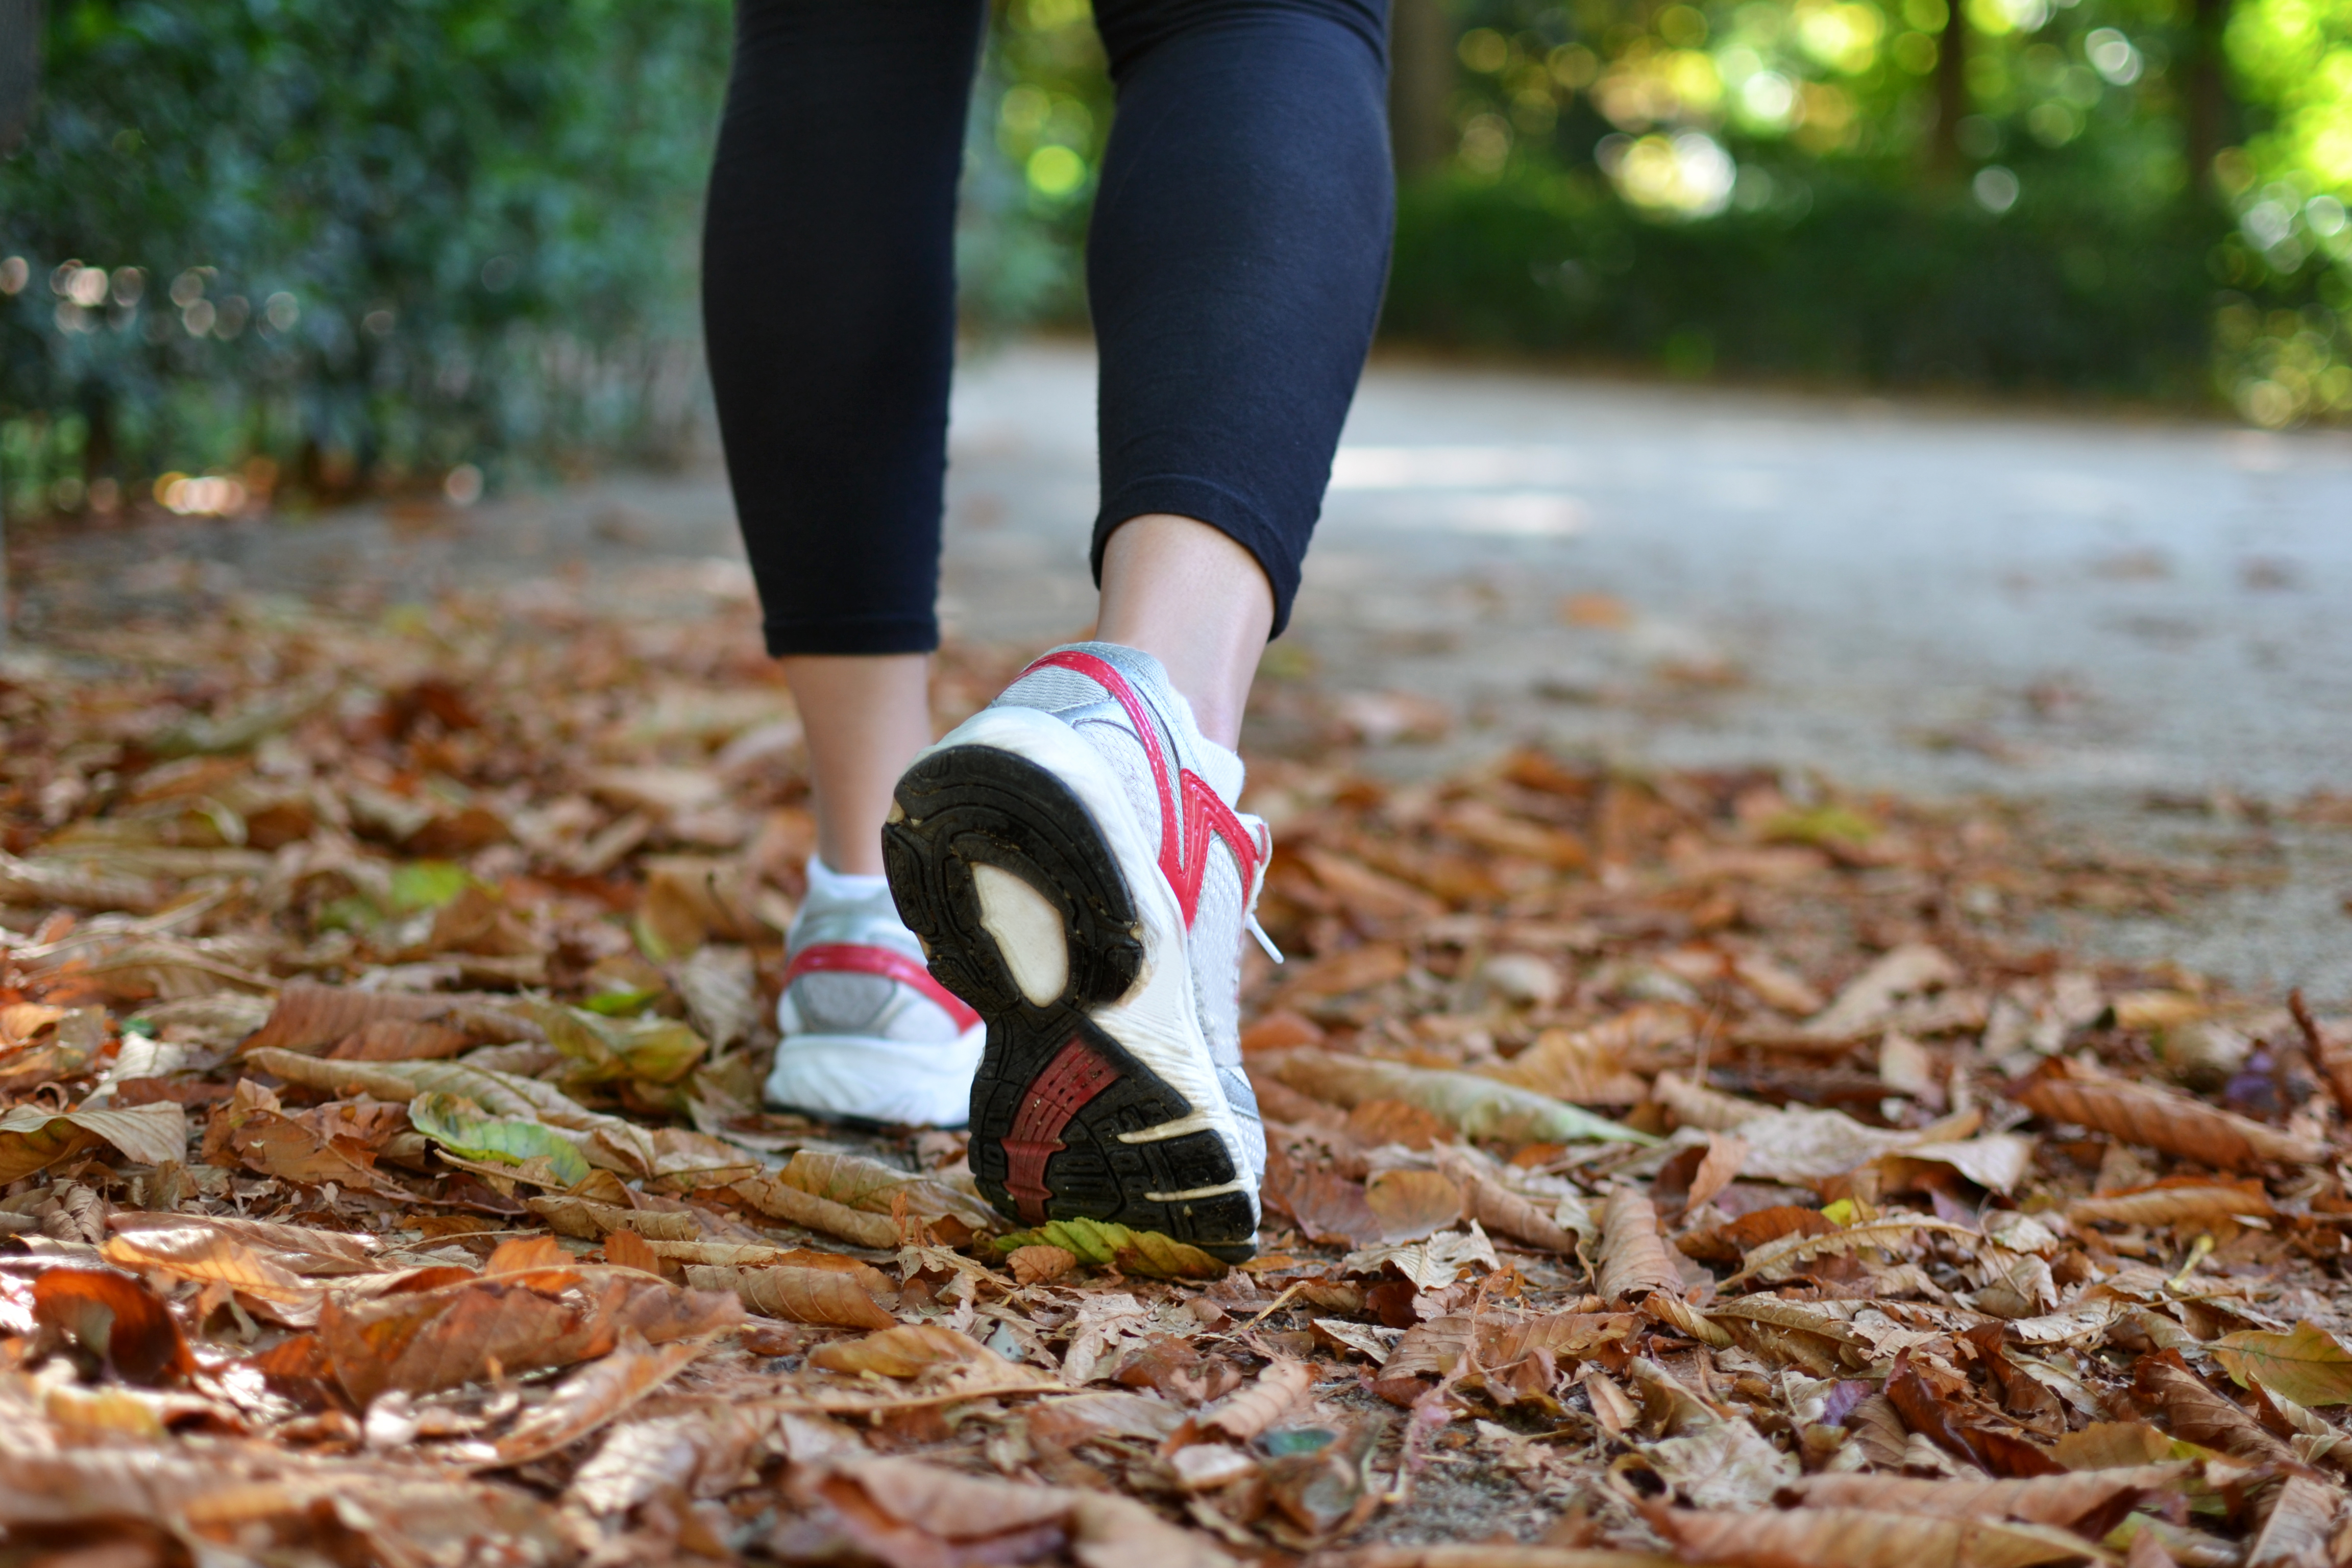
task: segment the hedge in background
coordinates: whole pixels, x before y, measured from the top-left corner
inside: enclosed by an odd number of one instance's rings
[[[598,0],[55,0],[47,27],[43,101],[26,144],[0,167],[0,448],[13,510],[77,501],[81,484],[142,487],[162,470],[248,465],[257,485],[277,468],[326,492],[523,453],[550,460],[578,450],[659,452],[691,418],[700,373],[693,353],[694,226],[725,67],[728,11],[722,0],[639,5]]]
[[[1660,364],[1689,375],[1720,365],[1769,375],[1872,385],[2070,389],[2190,402],[2204,396],[2210,381],[2210,321],[2218,284],[2207,268],[2220,220],[2187,205],[2126,217],[2045,187],[1996,217],[1959,188],[1941,196],[1820,174],[1811,181],[1800,213],[1782,207],[1669,224],[1636,216],[1596,180],[1534,175],[1490,184],[1443,176],[1405,191],[1383,330],[1394,338]]]

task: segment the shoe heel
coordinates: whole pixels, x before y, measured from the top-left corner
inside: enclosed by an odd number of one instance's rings
[[[935,752],[918,761],[897,785],[894,812],[884,830],[884,864],[901,917],[923,942],[934,977],[989,1019],[1102,1004],[1126,994],[1142,972],[1144,950],[1139,921],[1124,879],[1081,802],[1053,773],[1013,752],[974,744]]]

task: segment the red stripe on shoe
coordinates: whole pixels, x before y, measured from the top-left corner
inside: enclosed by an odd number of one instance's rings
[[[1007,1157],[1006,1189],[1027,1224],[1043,1224],[1048,1216],[1045,1204],[1052,1194],[1043,1180],[1049,1158],[1067,1146],[1057,1136],[1078,1110],[1118,1079],[1118,1070],[1074,1035],[1024,1092],[1021,1107],[1002,1142]]]
[[[1207,866],[1209,842],[1221,836],[1235,858],[1246,900],[1262,851],[1233,810],[1202,778],[1182,768],[1173,787],[1153,714],[1114,666],[1094,655],[1065,649],[1041,657],[1028,668],[1058,668],[1087,677],[1103,687],[1125,709],[1146,751],[1158,791],[1161,826],[1159,866],[1178,898],[1188,930],[1194,921]]]
[[[879,976],[910,987],[942,1009],[961,1033],[980,1023],[980,1015],[938,982],[920,963],[894,950],[867,944],[827,943],[809,946],[791,960],[782,981],[787,988],[803,974],[821,973],[852,973]]]

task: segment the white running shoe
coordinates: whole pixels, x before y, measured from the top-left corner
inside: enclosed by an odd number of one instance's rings
[[[925,968],[919,944],[898,916],[885,878],[838,874],[812,858],[807,898],[787,933],[787,970],[777,1015],[782,1038],[764,1092],[771,1105],[831,1118],[909,1125],[961,1126],[968,1113],[972,1079],[981,1058],[985,1031],[977,1014],[939,984]]]
[[[1025,1225],[1081,1215],[1163,1233],[1236,1261],[1254,1252],[1265,1141],[1238,1047],[1239,954],[1272,846],[1265,824],[1234,810],[1244,779],[1240,757],[1208,742],[1155,658],[1120,645],[1095,642],[1057,648],[1037,660],[994,702],[919,757],[900,781],[884,839],[885,863],[899,910],[923,942],[933,974],[987,1020],[987,1047],[971,1088],[970,1162],[981,1189],[1003,1214]]]

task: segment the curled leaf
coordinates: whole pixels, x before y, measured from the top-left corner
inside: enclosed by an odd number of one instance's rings
[[[1999,1518],[2067,1527],[2094,1539],[2104,1536],[2130,1510],[2174,1488],[2191,1468],[2183,1461],[2021,1479],[1978,1480],[1930,1480],[1895,1475],[1853,1473],[1815,1475],[1795,1484],[1790,1491],[1806,1506],[1927,1514],[1955,1518]]]
[[[2242,1116],[2207,1105],[2181,1092],[2152,1084],[2079,1076],[2062,1058],[2052,1058],[2011,1094],[2045,1121],[2075,1123],[2215,1168],[2242,1169],[2267,1162],[2302,1164],[2325,1161],[2329,1153],[2326,1143],[2287,1133]]]
[[[894,1326],[856,1341],[825,1344],[810,1356],[812,1364],[835,1372],[856,1374],[869,1373],[896,1379],[913,1379],[936,1369],[974,1366],[1012,1370],[1012,1364],[968,1336],[935,1323]]]
[[[101,1270],[59,1268],[44,1270],[33,1282],[32,1310],[36,1321],[65,1332],[102,1359],[127,1381],[142,1385],[178,1380],[195,1369],[195,1363],[174,1319],[162,1300],[140,1281],[126,1275]]]
[[[1277,1079],[1300,1092],[1344,1108],[1376,1099],[1402,1100],[1433,1112],[1466,1138],[1517,1143],[1579,1141],[1654,1143],[1654,1138],[1540,1093],[1469,1073],[1414,1067],[1401,1063],[1339,1056],[1311,1048],[1299,1048],[1271,1057],[1266,1064]]]
[[[787,1267],[741,1267],[689,1264],[684,1268],[688,1284],[698,1289],[732,1291],[751,1310],[782,1321],[872,1330],[892,1328],[897,1321],[855,1277],[833,1270]]]
[[[1604,1202],[1598,1270],[1600,1294],[1612,1302],[1633,1302],[1657,1291],[1679,1296],[1683,1289],[1681,1271],[1673,1262],[1658,1229],[1656,1212],[1649,1198],[1627,1186],[1612,1188]]]
[[[577,1145],[536,1121],[486,1116],[474,1102],[446,1093],[428,1093],[418,1096],[409,1103],[409,1120],[415,1130],[440,1145],[471,1160],[525,1168],[541,1165],[555,1184],[571,1187],[587,1179],[592,1170]]]
[[[2103,1561],[2090,1542],[2049,1526],[1839,1508],[1702,1512],[1654,1508],[1643,1510],[1653,1526],[1679,1548],[1687,1561],[1747,1568],[2033,1568],[2039,1564]]]
[[[1225,1264],[1198,1248],[1155,1232],[1137,1231],[1118,1224],[1079,1217],[1052,1221],[1039,1227],[998,1238],[995,1246],[1002,1256],[1026,1247],[1043,1245],[1058,1247],[1095,1268],[1112,1268],[1138,1277],[1179,1279],[1217,1279],[1228,1271]]]

